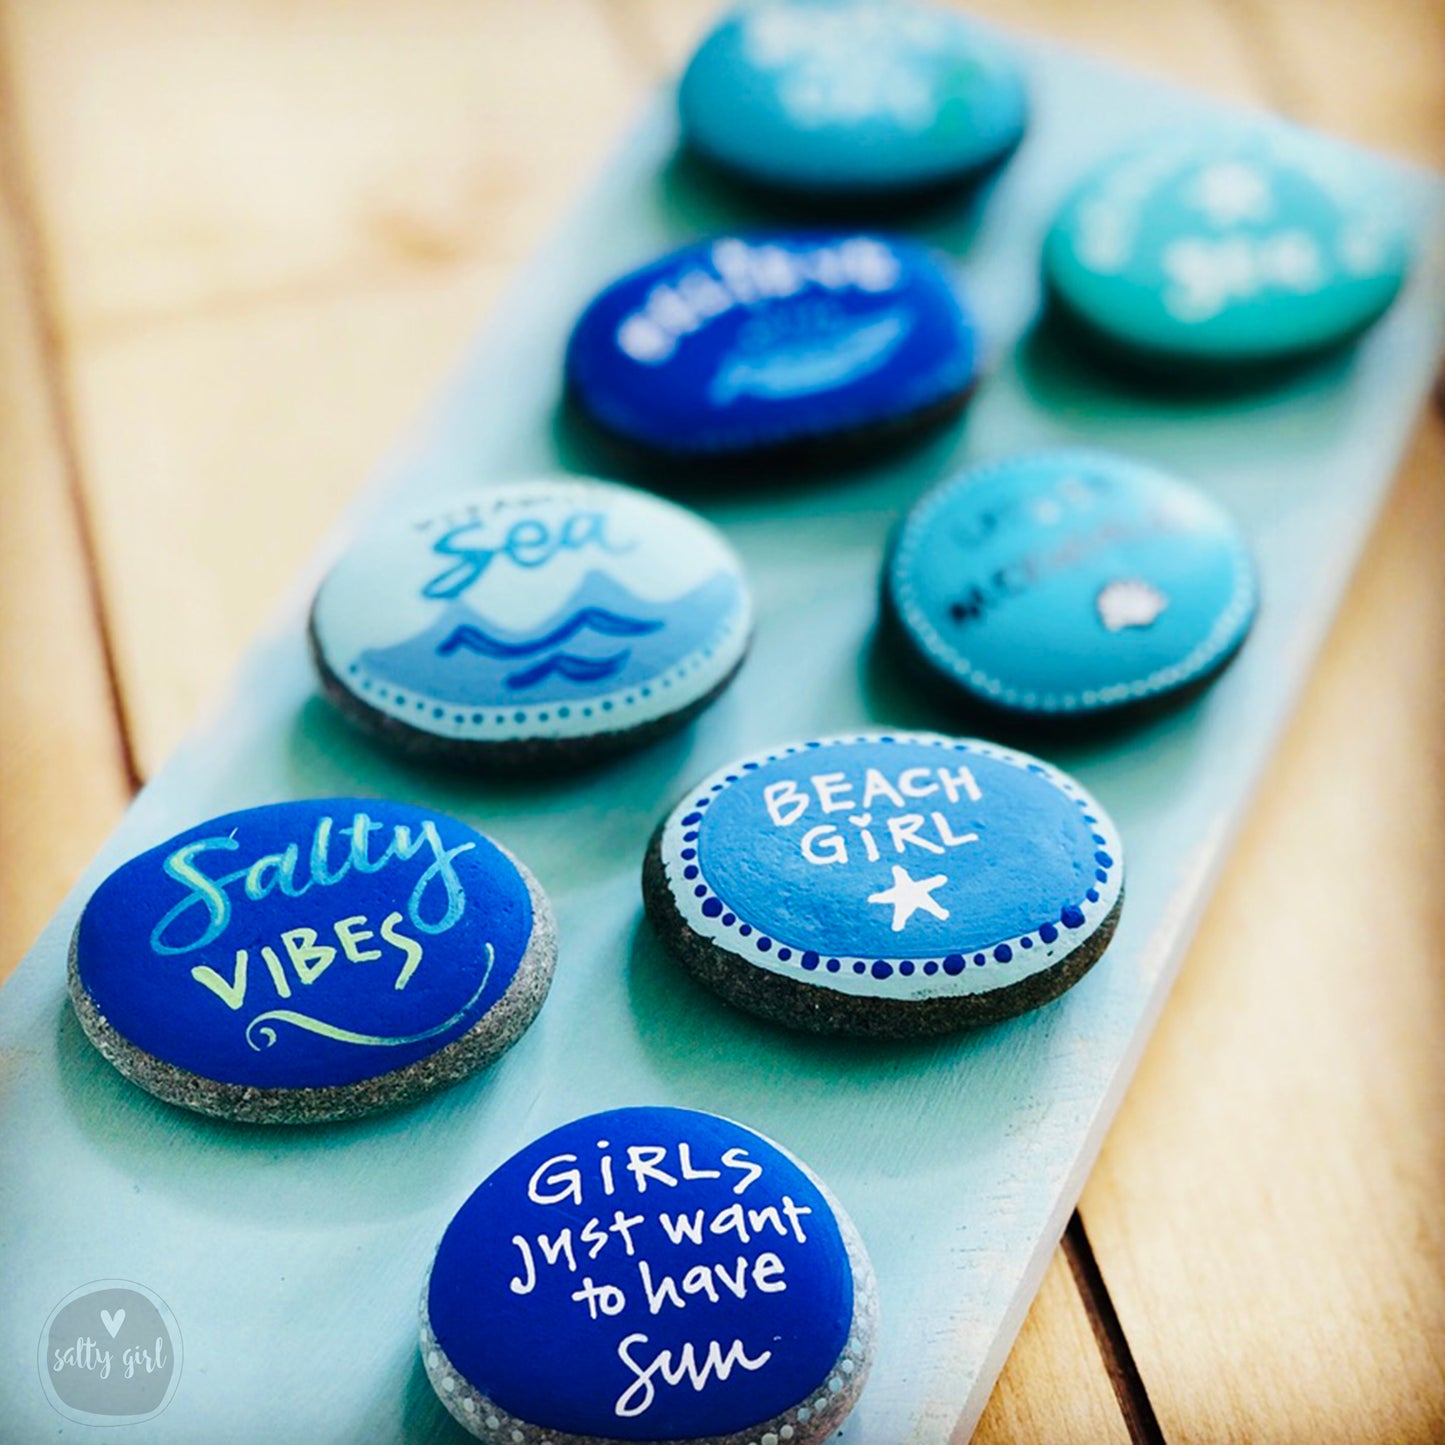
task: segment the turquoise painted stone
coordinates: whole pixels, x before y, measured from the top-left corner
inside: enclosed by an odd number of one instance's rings
[[[743,7],[724,20],[701,44],[680,82],[679,105],[684,138],[697,152],[744,177],[775,187],[816,194],[893,193],[964,179],[999,160],[1019,142],[1026,124],[1027,98],[1020,70],[1001,47],[958,16],[925,5],[791,0]]]
[[[1240,647],[1255,617],[1258,594],[1254,565],[1244,539],[1226,511],[1198,489],[1141,463],[1099,452],[1060,449],[976,466],[935,488],[914,507],[900,528],[885,571],[885,603],[906,644],[926,668],[970,700],[1019,713],[1059,716],[1113,712],[1191,687],[1220,670]]]
[[[1356,190],[1346,170],[1284,135],[1257,133],[1221,143],[1177,137],[1112,159],[1083,182],[1061,209],[1045,242],[1043,263],[1046,288],[1065,314],[1119,350],[1186,365],[1219,366],[1271,362],[1308,355],[1350,338],[1372,324],[1392,303],[1409,268],[1410,240],[1387,211]]]

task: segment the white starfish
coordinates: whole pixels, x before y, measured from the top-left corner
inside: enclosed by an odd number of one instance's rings
[[[1188,193],[1189,201],[1218,228],[1227,228],[1245,221],[1262,221],[1268,218],[1273,208],[1273,197],[1268,177],[1254,166],[1237,160],[1212,163],[1198,173]]]
[[[891,926],[893,932],[902,931],[914,912],[921,909],[940,919],[947,919],[950,912],[931,896],[934,890],[948,882],[947,875],[938,875],[922,880],[914,880],[902,866],[892,865],[893,886],[869,896],[869,904],[891,905],[894,911]]]
[[[1290,229],[1267,239],[1259,245],[1259,266],[1264,277],[1284,288],[1303,293],[1315,292],[1325,283],[1325,269],[1317,244],[1306,232]]]

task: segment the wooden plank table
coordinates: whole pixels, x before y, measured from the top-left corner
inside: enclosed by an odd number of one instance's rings
[[[190,725],[340,505],[445,376],[495,294],[605,152],[645,89],[674,69],[715,7],[692,0],[349,0],[13,0],[0,7],[0,768],[0,974],[12,966],[137,787]],[[1445,426],[1428,419],[1133,1087],[975,1438],[984,1441],[1437,1441],[1445,1437],[1445,1055],[1434,1034],[1445,1019],[1445,892],[1436,881],[1445,844],[1445,569]],[[1445,161],[1445,10],[1424,0],[1179,0],[1166,7],[1139,0],[989,0],[982,13],[1422,161]]]

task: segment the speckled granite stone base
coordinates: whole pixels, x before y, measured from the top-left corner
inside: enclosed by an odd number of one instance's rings
[[[806,1400],[789,1410],[737,1432],[673,1442],[659,1441],[653,1445],[817,1445],[836,1431],[857,1403],[871,1368],[878,1326],[878,1301],[875,1275],[859,1234],[841,1206],[812,1171],[789,1155],[817,1186],[834,1212],[853,1274],[854,1308],[849,1338],[833,1366]],[[469,1433],[491,1445],[638,1445],[612,1437],[584,1436],[540,1426],[514,1417],[468,1383],[456,1369],[432,1333],[427,1310],[431,1269],[422,1287],[419,1311],[421,1353],[429,1381],[448,1411]],[[559,1380],[559,1391],[565,1389],[565,1380]]]
[[[164,1101],[207,1115],[245,1123],[306,1124],[349,1119],[396,1106],[454,1082],[491,1063],[516,1041],[536,1017],[550,988],[557,955],[556,923],[549,900],[534,876],[508,853],[526,883],[533,909],[533,933],[512,982],[499,1000],[468,1032],[436,1052],[405,1067],[352,1084],[334,1087],[265,1089],[220,1082],[182,1070],[133,1045],[110,1025],[81,983],[77,965],[79,923],[71,937],[67,987],[80,1024],[93,1046],[128,1080]]]

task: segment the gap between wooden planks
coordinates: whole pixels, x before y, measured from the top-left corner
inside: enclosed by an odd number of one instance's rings
[[[4,75],[0,71],[0,315],[6,319],[0,329],[0,625],[4,662],[0,675],[0,977],[7,975],[122,812],[132,787],[97,588],[74,457],[68,446],[68,430],[37,254],[38,243],[25,208],[23,165],[14,148]]]
[[[5,337],[0,362],[4,478],[5,668],[0,934],[10,961],[114,819],[124,793],[120,736],[151,769],[230,670],[253,625],[361,476],[439,382],[490,298],[605,150],[645,81],[673,65],[713,7],[688,3],[417,4],[73,3],[6,9],[9,82],[34,204],[17,218],[44,241],[29,262],[0,251],[0,300],[15,292],[32,324]],[[1083,1201],[1098,1271],[1087,1312],[1068,1266],[1056,1258],[977,1438],[1059,1440],[1172,1439],[1427,1439],[1440,1433],[1440,1211],[1433,1208],[1440,1075],[1425,1045],[1440,1002],[1428,987],[1432,898],[1424,867],[1445,831],[1416,780],[1438,735],[1439,590],[1429,561],[1429,453],[1391,508],[1306,707]],[[1392,0],[1360,14],[1342,3],[1028,4],[985,6],[993,15],[1243,100],[1266,101],[1356,138],[1432,155],[1444,132],[1438,13]],[[1373,819],[1334,847],[1310,766],[1351,757],[1349,807]],[[1370,904],[1341,916],[1334,885],[1317,933],[1270,930],[1314,903],[1340,867],[1371,879]],[[128,731],[110,718],[89,589],[99,584]],[[1373,937],[1379,909],[1398,967],[1373,988],[1351,952]],[[63,369],[47,369],[39,299],[59,331]],[[84,512],[68,508],[65,448],[77,456]],[[83,527],[94,531],[99,573],[84,567]],[[1362,707],[1403,688],[1411,707]]]

